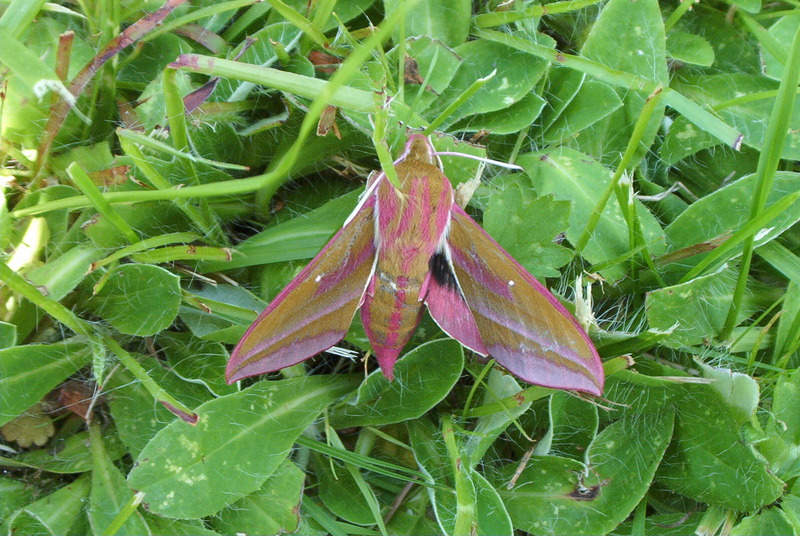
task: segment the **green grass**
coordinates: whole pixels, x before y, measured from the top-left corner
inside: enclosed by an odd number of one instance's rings
[[[326,0],[69,2],[5,0],[0,2],[0,183],[5,199],[0,209],[0,532],[4,534],[692,534],[800,534],[800,234],[800,104],[800,13],[792,3],[583,0],[536,5],[524,2]],[[598,400],[527,384],[477,359],[425,317],[388,383],[380,374],[358,319],[342,344],[359,359],[323,354],[289,369],[229,386],[223,379],[229,352],[261,309],[316,255],[353,209],[369,171],[387,165],[400,151],[408,128],[431,131],[435,148],[517,163],[521,172],[487,165],[468,209],[500,244],[578,312],[605,362],[606,390]],[[443,169],[455,187],[469,181],[483,168],[480,162],[446,155]],[[328,104],[336,105],[336,133],[316,133]],[[484,129],[478,146],[465,143]],[[403,68],[413,57],[418,75]]]

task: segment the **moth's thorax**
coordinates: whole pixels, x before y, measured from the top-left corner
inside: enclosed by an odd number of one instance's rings
[[[447,226],[453,201],[453,192],[449,181],[436,166],[418,161],[404,161],[396,166],[400,188],[395,188],[389,180],[382,181],[377,190],[377,210],[379,221],[379,265],[384,264],[394,267],[391,271],[408,275],[424,275],[427,271],[428,261],[438,246]]]
[[[438,167],[438,158],[434,153],[434,148],[423,135],[414,135],[409,140],[407,151],[403,158],[403,163],[407,164],[413,162],[418,162],[436,166]]]

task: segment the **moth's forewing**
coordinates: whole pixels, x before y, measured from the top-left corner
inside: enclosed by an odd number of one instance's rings
[[[375,201],[372,197],[365,200],[345,225],[326,246],[285,289],[277,296],[249,328],[234,350],[227,366],[226,376],[228,383],[250,376],[278,370],[293,365],[329,348],[344,338],[356,311],[360,305],[375,264]]]
[[[598,396],[602,394],[604,379],[602,364],[593,343],[575,319],[548,290],[525,270],[458,206],[454,204],[447,242],[455,274],[489,355],[509,371],[527,382],[548,387],[584,391]]]

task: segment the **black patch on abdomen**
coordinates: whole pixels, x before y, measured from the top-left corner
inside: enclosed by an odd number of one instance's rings
[[[454,290],[458,289],[458,284],[455,276],[445,254],[442,252],[435,252],[431,257],[429,261],[429,268],[433,279],[438,285],[443,286],[449,289]]]

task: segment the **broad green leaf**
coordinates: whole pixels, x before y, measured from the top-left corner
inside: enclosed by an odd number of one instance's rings
[[[136,49],[130,49],[123,52],[122,57],[125,58],[122,66],[118,73],[118,80],[125,83],[141,85],[142,81],[161,80],[160,76],[164,68],[182,53],[191,52],[191,48],[187,43],[185,39],[173,33],[166,33],[141,43]],[[163,96],[160,100],[163,108]],[[145,126],[150,131],[150,124]]]
[[[453,485],[452,472],[448,464],[448,459],[443,439],[440,431],[426,415],[418,419],[407,421],[407,426],[414,456],[421,471],[437,483],[445,487]],[[435,488],[428,488],[429,493],[433,493]]]
[[[673,30],[667,34],[666,46],[668,56],[673,59],[681,62],[709,67],[714,63],[714,51],[710,44],[704,38],[697,35],[681,31]]]
[[[273,14],[277,17],[261,28],[256,27],[257,31],[253,32],[252,37],[257,41],[251,45],[242,41],[232,53],[241,55],[240,61],[251,64],[260,65],[264,64],[269,65],[275,62],[276,58],[275,47],[270,45],[270,41],[287,45],[295,39],[300,31],[297,27],[286,21],[273,10]],[[220,85],[220,98],[237,101],[242,100],[254,89],[253,84],[232,79],[228,80],[223,78]]]
[[[492,485],[479,473],[462,461],[469,456],[464,449],[459,448],[459,454],[463,453],[455,463],[462,473],[458,479],[453,473],[454,461],[449,459],[441,433],[428,420],[419,419],[409,422],[409,432],[414,455],[421,470],[432,478],[437,487],[429,487],[428,492],[432,500],[434,512],[441,531],[445,534],[453,534],[459,508],[471,511],[474,516],[474,534],[487,535],[512,534],[513,530],[507,513],[500,497]],[[459,485],[463,487],[458,494],[453,488]],[[474,456],[479,455],[470,447]],[[459,504],[457,500],[466,501]]]
[[[594,439],[587,453],[587,467],[578,461],[553,456],[533,457],[522,472],[514,488],[508,491],[504,486],[498,489],[508,509],[516,529],[537,534],[606,534],[630,514],[647,491],[672,435],[674,414],[671,408],[663,407],[659,410],[642,414],[629,410],[625,416],[607,427]],[[517,466],[510,465],[505,476],[510,478]]]
[[[441,401],[451,390],[461,375],[464,364],[463,349],[459,343],[451,339],[430,341],[405,354],[396,364],[394,371],[395,377],[393,381],[388,381],[379,370],[374,371],[361,385],[354,400],[344,403],[332,410],[330,417],[330,423],[337,428],[395,423],[419,417]]]
[[[496,75],[485,85],[463,103],[446,122],[451,125],[463,117],[502,110],[517,102],[530,93],[535,84],[544,73],[547,63],[540,58],[502,44],[482,39],[465,42],[453,50],[463,59],[461,65],[451,81],[449,86],[440,96],[426,115],[432,117],[441,112],[475,82],[479,79],[486,77],[496,70]],[[550,46],[556,44],[549,38],[540,36],[541,40]]]
[[[100,316],[122,333],[143,336],[153,335],[170,326],[177,315],[181,300],[181,293],[179,277],[158,266],[142,264],[126,264],[115,267],[111,270],[100,291],[95,295],[90,306]]]
[[[800,407],[797,403],[800,398],[800,369],[796,369],[790,374],[781,376],[775,388],[773,399],[772,413],[773,417],[781,423],[784,428],[781,434],[789,443],[796,445],[800,445]]]
[[[582,131],[611,114],[622,106],[623,102],[618,95],[613,87],[600,81],[587,80],[580,85],[580,90],[570,101],[565,108],[542,135],[542,143],[546,145],[568,143],[570,138],[586,135]]]
[[[736,272],[726,265],[716,272],[695,278],[685,283],[658,289],[648,293],[645,302],[647,318],[651,328],[668,334],[661,342],[669,346],[683,347],[687,345],[701,345],[709,338],[719,333],[723,326],[729,310],[736,282]],[[752,297],[745,296],[739,319],[743,319],[753,312]]]
[[[580,534],[579,528],[584,521],[578,508],[579,502],[570,495],[578,495],[585,487],[578,479],[584,473],[585,467],[580,461],[553,456],[530,457],[511,491],[502,485],[508,485],[513,477],[513,471],[506,471],[501,479],[495,479],[496,486],[507,507],[515,529],[536,534]],[[603,533],[596,529],[593,534]],[[563,529],[558,530],[563,523]]]
[[[180,227],[183,230],[187,230],[184,222],[185,216],[174,203],[139,203],[134,205],[114,204],[114,211],[142,237],[156,236]],[[129,241],[116,226],[101,214],[94,214],[81,228],[84,234],[99,248],[119,248],[129,245]],[[185,177],[186,172],[174,170],[175,173]],[[177,161],[172,165],[176,167],[182,162]]]
[[[198,126],[192,124],[191,135],[193,152],[197,155],[207,159],[222,162],[242,162],[249,161],[254,155],[248,153],[249,147],[244,138],[236,129],[234,124],[216,122],[212,124],[204,123]],[[205,182],[216,182],[229,180],[233,178],[230,174],[220,169],[216,169],[209,166],[199,166],[200,178]],[[214,217],[213,212],[208,215]]]
[[[407,422],[412,452],[420,470],[429,477],[432,483],[437,484],[427,488],[436,520],[443,534],[452,534],[455,515],[456,500],[454,486],[454,478],[441,431],[428,419],[424,417]]]
[[[223,314],[235,317],[243,322],[250,322],[256,318],[256,314],[261,312],[267,305],[265,301],[243,287],[229,284],[218,284],[214,285],[206,284],[191,289],[192,295],[214,310],[218,310]],[[249,314],[242,313],[241,310],[247,310]]]
[[[776,385],[773,395],[772,410],[769,417],[769,426],[766,439],[758,443],[758,451],[769,461],[770,469],[780,478],[785,481],[791,481],[800,476],[800,460],[797,456],[797,449],[800,444],[800,408],[797,403],[800,392],[800,371],[796,370],[790,374],[782,374]],[[793,508],[800,512],[800,500],[793,495]],[[787,507],[789,503],[783,502]]]
[[[444,91],[448,88],[450,82],[460,65],[461,59],[452,49],[441,42],[426,35],[419,35],[407,34],[411,36],[406,40],[405,49],[406,56],[414,61],[420,78],[424,80],[424,87],[416,81],[411,81],[410,74],[406,66],[405,81],[405,101],[412,109],[421,113]],[[393,77],[397,80],[397,71],[399,47],[395,46],[387,55]]]
[[[664,26],[657,0],[642,0],[632,3],[627,0],[611,0],[605,4],[600,15],[594,23],[581,51],[581,56],[598,62],[608,67],[643,77],[666,86],[670,84],[666,58],[666,40]],[[648,95],[641,92],[618,88],[617,91],[623,102],[622,107],[584,131],[571,145],[606,162],[616,164],[626,148],[633,131],[633,127],[641,112]],[[644,157],[652,143],[661,124],[665,105],[660,103],[656,108],[639,145],[635,162]],[[584,84],[580,91],[589,93],[590,89]]]
[[[696,534],[696,529],[698,529],[703,513],[696,511],[688,515],[684,512],[663,514],[651,514],[646,517],[644,525],[644,533],[648,536],[687,536],[687,534]],[[634,523],[634,518],[620,525],[616,529],[610,533],[610,536],[628,536],[635,534]]]
[[[719,144],[719,141],[710,134],[700,129],[690,121],[681,115],[674,122],[670,124],[660,152],[660,157],[668,164],[674,164],[702,150]]]
[[[196,409],[200,419],[195,427],[176,420],[159,431],[138,457],[137,464],[127,477],[131,489],[144,492],[149,510],[167,517],[188,518],[210,515],[261,487],[265,480],[283,463],[296,439],[331,402],[354,388],[358,378],[341,376],[313,376],[280,381],[262,381],[241,392],[211,400]]]
[[[715,191],[692,204],[683,213],[664,229],[670,252],[704,242],[723,237],[738,230],[749,221],[753,194],[758,178],[753,174],[742,178]],[[758,233],[755,240],[756,247],[772,240],[800,220],[800,204],[795,204],[770,222],[769,227]],[[775,176],[766,203],[766,209],[781,199],[800,190],[800,174],[780,170]],[[682,274],[706,255],[698,254],[667,266],[668,273]]]
[[[147,514],[145,518],[152,534],[167,536],[217,536],[221,533],[208,529],[202,519],[192,520],[182,520],[170,519],[158,516]]]
[[[791,517],[795,527],[797,526],[798,514],[800,514],[800,485],[799,487],[796,480],[795,483],[792,487],[789,493],[782,498],[781,507],[784,513]]]
[[[548,453],[559,456],[568,457],[580,461],[584,461],[588,449],[598,432],[598,417],[597,408],[594,404],[567,393],[559,391],[551,394],[549,411],[551,426],[550,433],[551,437]]]
[[[484,114],[478,114],[467,117],[452,126],[449,130],[453,132],[471,132],[486,130],[496,135],[512,134],[529,127],[534,124],[547,102],[535,93],[530,93],[506,108]]]
[[[51,166],[57,171],[61,173],[65,173],[68,166],[74,162],[79,163],[83,170],[89,173],[105,170],[115,165],[114,156],[108,142],[103,142],[90,145],[79,145],[71,148],[67,151],[54,157]]]
[[[689,385],[675,388],[675,402],[678,413],[674,440],[658,473],[659,482],[676,492],[698,501],[722,508],[750,512],[771,503],[781,495],[783,484],[771,471],[763,460],[755,455],[752,447],[744,442],[738,425],[730,409],[716,390],[706,385]]]
[[[92,443],[91,448],[93,456],[92,474],[92,484],[87,511],[90,524],[95,534],[104,534],[124,506],[132,500],[133,494],[126,484],[125,477],[113,463],[106,452],[102,432],[98,428],[90,432]],[[131,514],[119,530],[119,534],[146,534],[150,532],[141,512],[137,510]]]
[[[50,391],[70,375],[89,363],[91,352],[86,344],[78,342],[63,342],[65,343],[18,346],[0,350],[0,425],[4,424],[12,419],[40,400]]]
[[[347,2],[337,3],[334,11],[338,17],[329,17],[322,29],[326,31],[339,27],[337,18],[342,21],[348,22],[359,17],[362,17],[367,10],[376,3],[377,0],[352,0]],[[308,5],[304,0],[299,0],[299,6],[304,7]]]
[[[427,515],[427,510],[429,506],[429,498],[427,493],[423,493],[411,494],[403,503],[403,508],[398,509],[390,521],[386,524],[388,534],[403,534],[432,535],[442,533],[435,520],[431,516]]]
[[[757,47],[757,41],[747,29],[746,25],[730,24],[727,19],[716,14],[702,10],[695,10],[692,17],[682,17],[681,30],[705,37],[713,47],[715,60],[713,68],[721,72],[741,72],[753,74],[761,74],[762,62]]]
[[[795,480],[800,474],[800,460],[797,456],[797,445],[793,444],[785,434],[785,424],[781,421],[770,417],[769,422],[769,431],[766,436],[759,438],[757,445],[758,454],[766,460],[773,474],[784,482]]]
[[[725,146],[718,145],[703,150],[677,163],[675,168],[678,175],[685,178],[687,187],[697,198],[701,198],[714,192],[718,189],[757,171],[757,165],[759,158],[759,152],[746,146],[742,146],[739,151]],[[678,118],[677,123],[681,122],[683,118]]]
[[[285,460],[260,488],[219,512],[212,520],[213,527],[223,534],[245,533],[250,534],[273,534],[292,533],[297,530],[299,521],[299,507],[301,502],[305,475],[293,462]]]
[[[348,522],[360,525],[371,525],[375,523],[375,519],[364,497],[352,475],[342,463],[336,460],[327,460],[320,456],[316,456],[316,473],[319,480],[319,497],[325,506],[336,516]]]
[[[719,393],[730,408],[733,415],[739,425],[750,422],[758,405],[760,394],[758,384],[754,378],[746,374],[732,371],[728,369],[713,367],[704,363],[699,363],[704,376],[714,380],[710,385]]]
[[[476,534],[481,535],[496,536],[507,535],[511,536],[515,533],[512,521],[498,492],[486,478],[475,470],[470,470],[469,473],[475,489],[475,500],[477,524]]]
[[[781,18],[769,27],[768,34],[775,42],[780,44],[791,43],[797,29],[800,19],[795,15],[789,15]],[[777,58],[771,54],[769,49],[762,44],[760,47],[763,64],[763,72],[765,76],[778,80],[782,80],[785,65],[788,53],[788,46],[784,51],[782,48],[783,57]]]
[[[421,0],[414,6],[413,10],[406,14],[404,22],[401,26],[406,34],[402,37],[417,36],[425,36],[438,40],[451,47],[464,43],[468,37],[471,21],[472,4],[470,0]],[[402,0],[382,0],[387,15],[396,10],[398,6],[402,4]],[[393,37],[396,43],[401,35],[398,27],[394,32]]]
[[[240,340],[248,325],[255,320],[259,312],[266,308],[268,304],[243,287],[222,284],[220,285],[205,285],[191,291],[193,298],[206,307],[192,307],[182,305],[179,309],[179,317],[196,337],[206,340],[234,344]],[[298,273],[299,268],[295,269],[291,265],[289,271],[284,270],[286,265],[275,265],[280,267],[279,277],[269,277],[276,273],[265,267],[265,287],[264,294],[275,295]],[[210,313],[206,308],[211,308]]]
[[[597,193],[605,190],[610,182],[610,172],[606,167],[586,155],[567,148],[561,148],[555,150],[522,155],[516,160],[531,178],[534,188],[539,195],[551,194],[557,199],[572,201],[573,204],[565,237],[572,243],[577,242],[596,206],[599,197]],[[616,197],[612,196],[605,208],[594,233],[581,254],[592,263],[606,262],[626,254],[630,249],[629,230],[623,219]],[[664,249],[663,230],[653,215],[637,199],[636,204],[638,218],[643,230],[644,240],[652,252],[657,254]],[[618,264],[610,266],[602,271],[604,278],[614,281],[625,275],[624,267]]]
[[[108,380],[107,399],[120,440],[127,448],[132,456],[136,458],[158,431],[177,418],[173,413],[156,401],[140,382],[136,381],[129,371],[124,369],[116,371]],[[150,377],[169,393],[188,407],[196,407],[212,398],[211,394],[203,385],[182,381],[173,373],[156,360],[144,358],[139,362]]]
[[[233,322],[219,314],[209,313],[198,309],[182,305],[179,309],[179,317],[187,326],[194,336],[205,340],[233,344],[237,343],[242,337],[247,328],[246,323]],[[253,314],[252,320],[255,320],[257,315]]]
[[[762,149],[771,112],[774,106],[775,93],[778,88],[778,82],[762,76],[739,73],[716,74],[688,76],[672,82],[671,86],[693,100],[704,106],[715,109],[722,120],[744,134],[743,143],[756,149]],[[782,158],[795,160],[800,159],[800,96],[798,96],[793,107],[789,130],[783,147]],[[680,130],[673,135],[682,135]],[[752,98],[742,98],[745,94]]]
[[[4,350],[12,347],[17,344],[17,329],[16,325],[11,323],[0,321],[0,350]]]
[[[586,77],[585,73],[557,65],[552,65],[548,73],[544,95],[547,104],[543,110],[539,121],[543,132],[547,131],[561,115],[578,93],[584,83]]]
[[[730,536],[763,536],[786,535],[796,535],[798,530],[796,523],[797,519],[793,519],[786,515],[782,509],[776,508],[765,509],[753,515],[744,518],[735,526],[730,531]]]
[[[75,531],[73,527],[80,526],[84,504],[90,492],[91,482],[89,475],[84,475],[69,484],[14,512],[0,523],[0,533],[9,535],[16,534],[78,534],[81,530]]]
[[[481,162],[475,160],[471,158],[458,155],[442,155],[441,159],[443,166],[444,172],[454,188],[465,182],[481,176],[480,174],[483,168]],[[487,153],[485,148],[458,139],[452,136],[446,135],[439,136],[434,134],[432,142],[437,151],[442,152],[453,152],[486,158]]]
[[[338,17],[330,17],[321,28],[325,31],[338,27],[338,20],[344,22],[348,22],[356,17],[362,16],[377,0],[352,0],[335,6],[335,12]],[[315,15],[314,6],[309,7],[306,0],[281,0],[287,5],[299,13],[306,14],[308,9],[312,17]],[[271,10],[269,18],[270,22],[286,20],[277,10]]]
[[[558,269],[568,263],[573,253],[561,245],[553,243],[554,239],[567,228],[571,205],[568,201],[557,201],[551,196],[535,197],[533,192],[522,183],[527,182],[523,176],[520,181],[509,182],[499,191],[492,195],[483,215],[483,225],[486,231],[513,257],[535,277],[560,277]]]

